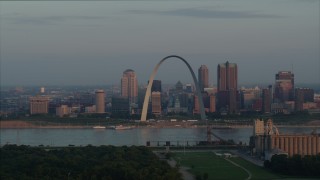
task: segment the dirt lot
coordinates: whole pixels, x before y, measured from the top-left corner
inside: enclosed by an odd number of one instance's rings
[[[0,121],[0,127],[3,128],[32,128],[36,127],[36,126],[30,123],[23,121]]]

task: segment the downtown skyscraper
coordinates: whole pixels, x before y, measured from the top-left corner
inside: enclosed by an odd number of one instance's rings
[[[161,81],[162,80],[153,80],[152,89],[151,87],[151,92],[162,92],[162,85],[160,84],[162,84]],[[149,84],[149,81],[148,82]]]
[[[272,100],[271,96],[271,92],[272,92],[270,88],[264,88],[266,89],[262,89],[262,112],[265,113],[271,113],[271,100]]]
[[[218,91],[234,90],[238,90],[237,89],[238,73],[237,64],[233,63],[229,63],[228,60],[226,63],[220,64],[218,66],[218,72],[217,76],[218,80]]]
[[[105,113],[105,94],[104,90],[100,90],[102,89],[98,90],[95,93],[95,101],[96,109],[96,113]]]
[[[198,70],[198,78],[199,84],[201,91],[204,91],[204,88],[208,88],[209,86],[209,74],[208,69],[206,65],[201,65],[201,66]]]
[[[293,101],[294,99],[294,74],[289,71],[279,71],[275,76],[275,100],[281,102],[289,101]]]
[[[219,64],[217,68],[217,72],[218,92],[218,108],[222,111],[227,111],[230,113],[235,113],[237,110],[237,96],[238,92],[237,91],[238,77],[238,73],[237,64],[233,63],[229,63],[228,61],[225,63]]]
[[[124,97],[128,98],[130,104],[133,103],[137,103],[138,93],[138,83],[137,78],[135,72],[131,69],[127,69],[127,70],[123,72],[123,76],[121,79],[121,96]]]

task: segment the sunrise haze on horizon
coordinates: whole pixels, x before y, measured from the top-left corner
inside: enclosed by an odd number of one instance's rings
[[[179,55],[187,60],[195,72],[203,64],[208,67],[210,84],[217,84],[217,65],[227,61],[238,64],[239,83],[275,83],[275,74],[281,71],[293,71],[296,83],[319,83],[320,76],[319,39],[319,1],[255,1],[251,0],[239,1],[176,1],[172,2],[160,1],[149,2],[143,1],[100,1],[90,2],[86,1],[68,2],[59,1],[31,2],[0,2],[1,85],[80,85],[119,84],[123,72],[127,69],[132,69],[136,72],[139,84],[146,84],[155,65],[163,58],[169,55]],[[191,83],[192,79],[183,63],[172,59],[161,66],[156,79],[161,79],[165,83],[174,83],[180,80],[185,83]]]

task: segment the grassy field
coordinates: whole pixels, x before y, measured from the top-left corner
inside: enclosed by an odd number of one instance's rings
[[[260,180],[267,179],[265,180],[274,179],[279,179],[280,177],[271,172],[270,172],[262,167],[257,166],[241,158],[237,157],[235,158],[231,158],[232,161],[242,166],[248,170],[252,173],[252,180]]]
[[[249,176],[248,175],[245,171],[238,167],[237,167],[220,157],[217,157],[214,153],[210,152],[189,152],[185,153],[175,153],[174,155],[174,159],[182,166],[188,167],[190,168],[190,172],[196,176],[199,175],[202,177],[206,172],[208,175],[208,179],[245,179]]]
[[[204,173],[208,173],[208,179],[245,179],[249,176],[244,170],[232,164],[221,157],[216,156],[213,152],[188,152],[184,153],[175,153],[174,158],[181,166],[190,167],[190,172],[196,176],[200,174],[203,178]],[[252,176],[252,180],[265,179],[279,179],[282,178],[268,171],[261,167],[255,165],[241,158],[235,157],[237,158],[229,158],[234,162],[242,166],[251,172]]]

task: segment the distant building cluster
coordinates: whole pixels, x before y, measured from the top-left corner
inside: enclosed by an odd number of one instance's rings
[[[41,87],[37,90],[20,88],[10,89],[1,92],[1,116],[28,114],[30,115],[43,114],[55,114],[60,117],[76,117],[80,114],[104,114],[108,116],[139,119],[142,110],[146,89],[145,85],[138,85],[138,79],[135,71],[131,69],[126,69],[120,78],[120,86],[115,85],[102,89],[101,87],[88,89],[84,88],[66,89]],[[204,107],[207,114],[219,114],[221,115],[255,113],[257,112],[265,114],[289,114],[297,112],[320,113],[320,95],[315,93],[314,89],[301,87],[295,87],[294,78],[294,74],[289,71],[279,71],[275,76],[275,83],[266,87],[238,88],[238,66],[234,63],[229,63],[228,61],[217,65],[217,86],[215,87],[209,84],[209,71],[207,65],[201,65],[198,70],[198,82],[203,98]],[[200,108],[195,90],[195,85],[179,81],[173,86],[163,85],[161,80],[153,80],[152,91],[149,101],[150,105],[148,110],[148,114],[155,117],[160,117],[168,115],[195,115],[200,114]]]

